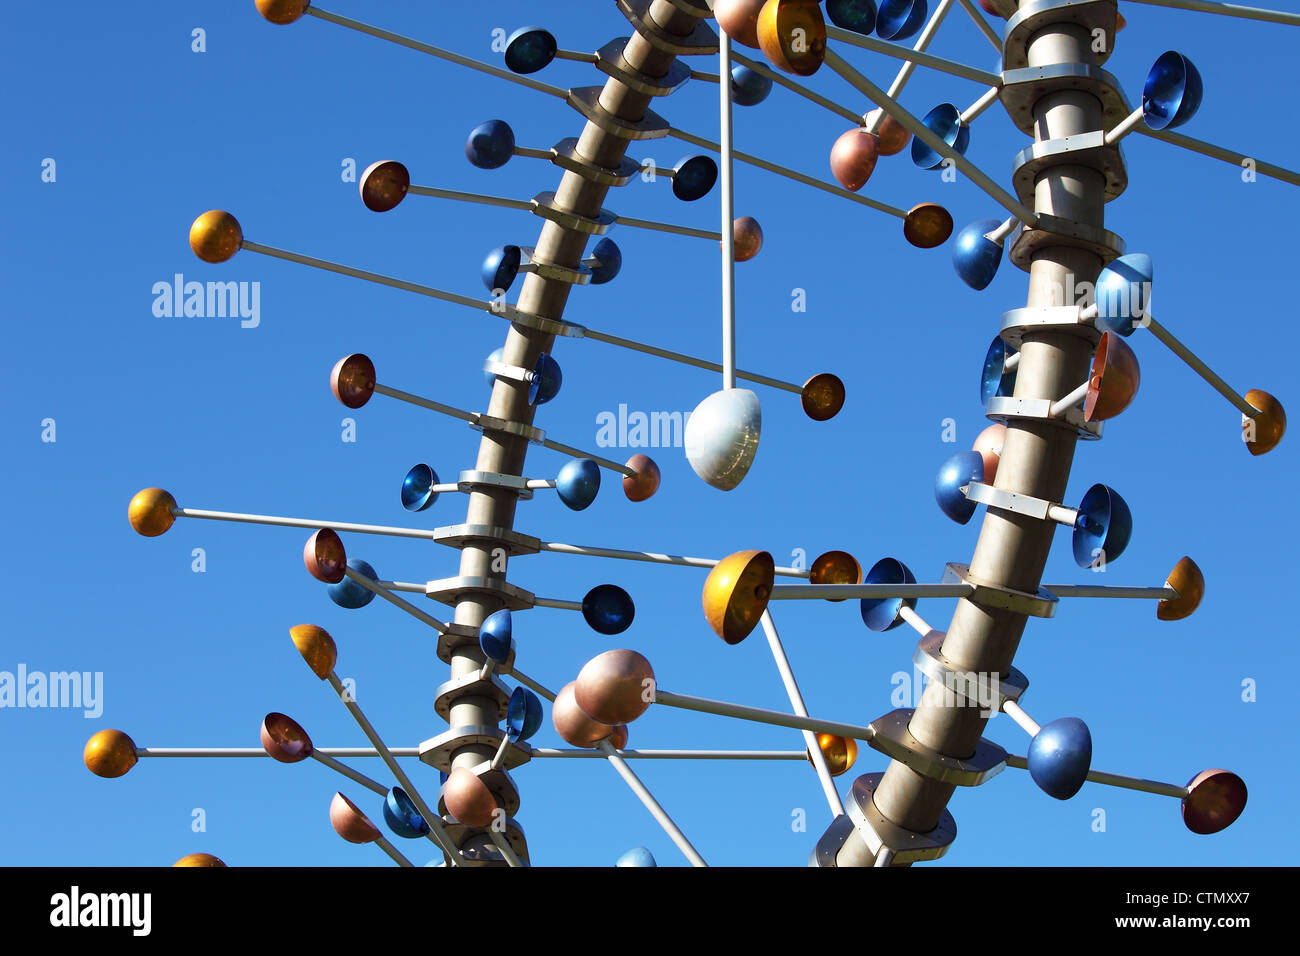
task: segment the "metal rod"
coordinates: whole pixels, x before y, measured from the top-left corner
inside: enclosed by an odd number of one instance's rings
[[[269,756],[263,748],[137,748],[135,752],[137,757],[173,757],[194,758],[217,757],[265,757]],[[327,748],[313,747],[313,756],[338,757],[379,757],[378,751],[372,748],[340,747]],[[398,757],[419,757],[419,747],[398,747],[389,749],[390,753]]]
[[[563,453],[575,458],[586,458],[591,460],[601,467],[618,473],[626,477],[635,477],[636,472],[628,466],[577,448],[549,439],[543,438],[537,443],[546,448]]]
[[[734,159],[843,198],[894,216],[901,219],[906,219],[907,213],[903,210],[825,182],[741,151],[733,149]],[[720,145],[698,136],[674,128],[669,130],[669,135],[696,146],[716,152],[720,151]]]
[[[1131,0],[1133,2],[1156,6],[1194,11],[1295,26],[1300,26],[1300,13],[1264,9],[1227,3],[1211,2],[1204,0]]]
[[[414,867],[414,864],[395,847],[388,839],[381,835],[374,840],[376,845],[400,866],[405,867]]]
[[[543,541],[538,543],[541,550],[566,554],[579,555],[711,569],[719,563],[719,559],[689,557],[641,551],[635,551]],[[779,567],[774,570],[776,574],[795,577],[808,578],[808,570],[790,567]]]
[[[405,772],[400,766],[355,701],[342,685],[335,672],[331,670],[327,676],[327,680],[365,735],[370,741],[392,774],[399,782],[430,828],[430,837],[449,857],[454,865],[460,866],[460,853],[443,828],[441,818],[433,812]]]
[[[314,749],[310,756],[317,761],[349,779],[386,798],[389,791],[388,787],[331,757]]]
[[[936,630],[912,608],[905,604],[900,607],[898,616],[924,638],[935,634]]]
[[[1089,781],[1116,787],[1183,799],[1190,794],[1188,787],[1090,769],[1085,777]],[[1028,762],[1026,756],[1008,755],[1006,761],[1008,767],[1019,769],[1028,769]]]
[[[513,666],[508,669],[502,668],[503,673],[506,673],[512,676],[522,684],[530,689],[548,701],[553,702],[556,698],[556,694],[545,686],[534,680]]]
[[[822,584],[774,585],[770,595],[770,600],[805,599],[879,599],[900,597],[905,598],[929,598],[966,597],[975,592],[971,585],[963,583],[949,584]]]
[[[899,44],[884,41],[840,28],[828,23],[826,28],[828,38],[887,56],[903,60],[986,85],[999,85],[1002,77],[998,74],[972,67]],[[1002,43],[998,40],[999,49]]]
[[[1172,587],[1138,587],[1071,585],[1056,585],[1043,585],[1044,589],[1059,597],[1093,598],[1146,599],[1171,600],[1176,599],[1180,594]]]
[[[939,138],[910,113],[828,47],[824,62],[843,78],[874,102],[933,150],[952,161],[958,168],[991,198],[1027,225],[1037,224],[1037,215],[1014,198],[974,165]]]
[[[706,862],[651,793],[607,740],[602,740],[595,745],[607,758],[629,787],[691,863],[694,867],[707,867]]]
[[[534,606],[575,611],[581,611],[584,603],[557,599],[542,598],[534,597]]]
[[[795,82],[784,75],[759,62],[752,60],[732,49],[731,56],[733,61],[761,75],[801,97],[857,125],[861,125],[863,120],[861,115]]]
[[[1085,400],[1090,387],[1090,382],[1084,382],[1061,399],[1051,404],[1049,408],[1049,417],[1057,418],[1070,409],[1076,407]]]
[[[288,251],[244,239],[240,247],[249,251],[380,284],[484,311],[491,307],[488,302],[407,281]]]
[[[868,742],[874,737],[874,731],[867,727],[794,715],[742,705],[678,694],[656,689],[655,702],[678,708],[796,729],[812,731],[816,733],[829,733]]]
[[[587,328],[582,337],[655,356],[683,364],[716,372],[722,372],[722,366],[717,363],[602,332]],[[737,369],[735,375],[739,378],[802,395],[803,387],[798,385],[755,373]]]
[[[959,122],[964,125],[968,125],[995,103],[999,102],[1000,91],[998,87],[992,87],[980,97],[960,115]]]
[[[769,611],[765,609],[760,619],[772,654],[794,712],[798,716],[807,717],[808,713],[788,659]],[[816,736],[812,731],[805,730],[801,732],[833,817],[845,814],[845,809]]]
[[[550,149],[524,147],[516,146],[513,151],[514,155],[529,158],[548,160],[552,159],[554,154]]]
[[[413,194],[483,205],[488,205],[524,211],[529,211],[533,208],[531,202],[495,196],[411,184],[408,188],[408,193]]]
[[[193,509],[177,507],[172,510],[173,516],[191,518],[313,529],[329,528],[336,531],[342,531],[401,537],[431,539],[434,534],[428,530],[340,522],[318,519],[305,519]]]
[[[1217,391],[1249,418],[1255,418],[1260,414],[1260,410],[1251,405],[1155,319],[1148,312],[1139,324],[1144,325],[1163,343]]]
[[[1003,47],[1003,41],[996,31],[976,8],[971,0],[959,0],[962,6],[980,31],[1001,54]]]
[[[501,763],[504,759],[510,740],[509,734],[502,737],[502,741],[490,763],[489,770],[495,770],[499,768]]]
[[[377,582],[356,571],[350,567],[345,567],[345,574],[348,579],[358,584],[397,607],[405,611],[413,617],[436,630],[441,634],[445,634],[448,630],[448,625],[391,592]]]
[[[1001,709],[1017,723],[1031,738],[1036,736],[1041,730],[1041,726],[1035,721],[1014,701],[1004,699]]]
[[[874,860],[873,867],[889,867],[894,857],[894,851],[888,847],[882,845]]]
[[[522,868],[524,865],[508,842],[503,833],[499,833],[494,827],[490,826],[488,829],[489,835],[492,841],[501,852],[509,867],[514,868]]]
[[[723,389],[734,389],[736,376],[735,339],[735,264],[734,219],[732,98],[730,84],[719,83],[720,120],[720,147],[719,180],[721,203],[721,253],[722,341]],[[719,25],[717,32],[719,40],[719,64],[720,76],[730,76],[731,39]]]
[[[720,76],[706,71],[690,70],[690,77],[692,79],[715,83],[720,82]]]
[[[954,0],[941,0],[924,27],[913,48],[913,52],[924,52],[950,9]],[[890,98],[895,99],[901,94],[916,65],[916,61],[909,58],[898,71],[887,92]],[[886,114],[882,109],[867,124],[866,130],[873,134],[877,132]]]
[[[807,760],[806,751],[684,750],[642,750],[619,750],[620,756],[631,759],[686,759],[709,760]],[[533,748],[530,755],[534,758],[601,758],[603,754],[587,749],[576,749]]]
[[[595,64],[598,60],[597,54],[565,50],[557,50],[554,55],[555,59],[560,59]]]
[[[374,389],[376,393],[427,409],[467,422],[473,422],[476,416],[468,411],[381,384],[376,384]]]
[[[1236,152],[1168,130],[1152,130],[1144,125],[1138,128],[1138,132],[1150,137],[1164,141],[1240,167],[1245,160],[1250,160],[1256,172],[1300,187],[1300,173],[1293,170],[1260,160],[1242,153]]]
[[[306,13],[326,21],[433,56],[563,99],[567,99],[567,92],[557,87],[489,65],[389,31],[324,10],[313,5],[306,8]]]
[[[1104,135],[1104,141],[1106,145],[1112,145],[1121,140],[1143,123],[1145,118],[1144,108],[1139,107],[1131,113]]]
[[[722,237],[721,233],[698,228],[621,216],[617,216],[614,224],[655,231],[719,241]]]

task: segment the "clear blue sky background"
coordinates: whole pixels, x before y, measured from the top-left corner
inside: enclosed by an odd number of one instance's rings
[[[382,399],[348,414],[327,390],[331,364],[353,350],[373,356],[382,382],[468,408],[484,407],[483,357],[504,340],[505,324],[458,307],[244,252],[219,267],[198,262],[185,241],[191,220],[210,207],[233,211],[249,239],[477,296],[479,258],[498,243],[532,244],[541,223],[527,214],[414,197],[384,216],[366,211],[340,164],[400,158],[417,183],[527,198],[559,181],[555,167],[522,158],[493,173],[469,167],[461,148],[469,128],[491,117],[510,121],[521,144],[543,148],[582,129],[579,116],[558,101],[310,18],[287,28],[264,23],[248,0],[180,4],[17,4],[1,41],[7,134],[0,145],[4,293],[3,499],[9,502],[0,669],[103,671],[103,717],[56,709],[1,711],[0,863],[164,865],[199,848],[241,865],[385,865],[380,852],[337,840],[326,821],[331,792],[340,785],[376,816],[378,800],[315,764],[283,767],[268,760],[144,761],[122,780],[99,780],[82,766],[82,744],[99,728],[124,728],[142,746],[254,746],[264,712],[289,712],[324,746],[363,745],[362,735],[294,653],[287,628],[310,620],[333,632],[361,703],[391,745],[414,745],[444,729],[431,701],[446,673],[426,628],[382,602],[345,612],[301,568],[302,531],[185,520],[152,541],[131,532],[125,506],[137,489],[159,484],[189,507],[432,527],[463,521],[463,500],[451,495],[414,518],[400,509],[397,487],[410,464],[427,460],[446,477],[471,466],[479,436],[457,422]],[[1294,861],[1293,633],[1284,600],[1294,586],[1296,436],[1257,460],[1240,445],[1238,414],[1146,334],[1134,335],[1144,380],[1135,405],[1075,457],[1070,504],[1097,480],[1120,489],[1136,515],[1132,545],[1104,576],[1109,584],[1157,585],[1185,552],[1204,568],[1208,596],[1194,618],[1162,624],[1148,603],[1075,601],[1029,626],[1016,662],[1033,682],[1024,704],[1040,721],[1077,714],[1091,725],[1097,768],[1183,783],[1203,767],[1234,768],[1251,787],[1247,812],[1228,832],[1201,838],[1184,829],[1175,800],[1088,785],[1069,803],[1051,800],[1015,769],[951,802],[961,835],[942,864],[1285,864]],[[758,259],[738,266],[739,364],[790,380],[831,369],[847,382],[848,404],[833,422],[811,423],[789,393],[763,389],[763,443],[745,484],[725,495],[695,478],[680,449],[651,450],[664,471],[659,495],[631,505],[610,476],[592,508],[572,514],[546,493],[519,508],[519,529],[552,540],[718,557],[743,548],[768,548],[780,563],[842,547],[868,564],[892,554],[932,581],[949,561],[968,561],[981,521],[954,526],[932,501],[935,470],[987,425],[975,391],[979,365],[1003,311],[1024,304],[1026,276],[1007,262],[989,290],[975,294],[954,276],[949,247],[923,252],[904,243],[897,220],[742,165],[737,168],[737,212],[759,218],[767,241]],[[1240,388],[1265,387],[1296,410],[1292,222],[1300,201],[1295,189],[1136,135],[1125,143],[1132,185],[1107,211],[1107,225],[1158,263],[1154,313]],[[729,648],[703,622],[700,571],[547,554],[513,561],[510,579],[541,595],[577,600],[595,583],[617,582],[637,599],[636,623],[623,636],[599,637],[570,612],[541,609],[515,616],[521,667],[557,689],[602,649],[632,645],[650,656],[665,689],[784,709],[789,706],[761,635]],[[1207,79],[1203,110],[1184,132],[1294,166],[1300,134],[1277,105],[1293,85],[1296,30],[1124,3],[1129,24],[1108,67],[1135,102],[1150,61],[1170,47],[1191,55]],[[711,863],[802,865],[830,819],[813,771],[801,763],[638,763],[635,767]],[[618,228],[625,269],[612,285],[574,290],[571,320],[701,355],[718,355],[718,256],[714,243]],[[610,865],[627,848],[644,843],[665,866],[684,861],[612,770],[599,761],[547,761],[519,769],[523,822],[536,864]],[[912,632],[869,633],[852,603],[779,605],[775,615],[812,712],[863,724],[891,709],[891,675],[911,672]],[[715,376],[589,342],[561,341],[564,390],[537,418],[552,438],[591,448],[601,410],[688,410],[720,385]],[[339,0],[328,8],[492,62],[491,30],[543,22],[566,48],[590,50],[630,30],[612,3],[466,4]],[[738,147],[828,179],[827,154],[845,121],[779,89],[760,107],[735,111]],[[656,707],[631,728],[632,747],[801,748],[798,733]],[[186,279],[261,282],[261,323],[153,316],[151,286],[180,272]],[[901,156],[883,160],[865,192],[902,207],[938,200],[961,224],[1000,213],[970,182],[944,183]],[[455,574],[456,554],[435,544],[349,535],[349,549],[393,580],[425,580]],[[717,228],[717,196],[681,205],[661,181],[612,192],[615,213]],[[1025,139],[997,107],[976,122],[969,156],[1003,183]],[[656,108],[680,128],[716,137],[716,90],[694,82]],[[982,92],[975,83],[920,71],[902,99],[918,115],[943,100],[965,107]],[[996,54],[958,9],[932,50],[988,69]],[[1060,533],[1044,579],[1089,584]],[[559,62],[538,77],[564,87],[602,82],[593,67]],[[674,140],[634,144],[630,154],[670,164],[691,150]],[[809,85],[858,110],[869,106],[827,69]],[[846,55],[885,87],[896,62],[854,50]],[[988,736],[1021,754],[1025,735],[999,717]],[[552,477],[563,457],[533,450],[528,475]],[[921,613],[944,628],[953,602],[921,601]],[[887,761],[867,750],[841,785]],[[339,441],[344,414],[358,419],[358,442]],[[807,314],[791,313],[792,289],[807,290]],[[537,745],[562,746],[547,717]],[[57,442],[42,443],[42,419],[56,419]],[[57,182],[41,182],[43,158],[57,161]],[[206,53],[191,52],[193,28],[206,30]],[[191,572],[191,549],[202,547],[208,570]],[[1241,701],[1244,679],[1258,681],[1258,701]],[[438,776],[411,762],[430,796]],[[947,417],[956,420],[957,445],[940,440]],[[206,833],[191,832],[193,809],[206,811]],[[1106,832],[1091,830],[1094,808],[1107,811]],[[807,810],[807,832],[791,829],[795,809]]]

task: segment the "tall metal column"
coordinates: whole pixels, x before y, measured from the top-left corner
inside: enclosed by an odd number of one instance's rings
[[[989,583],[1032,593],[1037,590],[1053,538],[1056,523],[988,509],[970,566],[971,575]],[[1073,429],[1046,422],[1011,420],[996,476],[996,487],[1053,501],[1063,501],[1077,439]],[[1007,674],[1027,621],[1025,614],[989,608],[963,598],[958,604],[941,650],[957,670]],[[1028,398],[1061,397],[1087,378],[1093,347],[1088,339],[1060,332],[1027,333],[1022,346],[1014,395]],[[954,788],[893,760],[874,792],[874,805],[890,822],[920,834],[935,829]],[[919,702],[908,729],[921,744],[948,756],[969,757],[974,751],[987,720],[977,705],[955,705],[942,684],[931,683]],[[1104,181],[1100,171],[1083,165],[1055,165],[1043,171],[1035,186],[1035,211],[1097,227],[1103,223]],[[1077,282],[1094,282],[1103,263],[1097,255],[1076,247],[1046,245],[1031,260],[1027,306],[1073,305]],[[1034,105],[1035,139],[1040,142],[1102,129],[1102,104],[1090,93],[1072,90],[1046,94]],[[1028,49],[1030,67],[1073,62],[1095,65],[1091,34],[1079,25],[1063,22],[1048,25],[1031,38]],[[835,857],[838,866],[868,866],[875,862],[862,839],[848,839]]]
[[[476,470],[522,476],[528,444],[524,437],[485,430],[476,463]],[[522,312],[561,320],[571,285],[532,273],[526,276],[516,306]],[[513,491],[478,487],[469,496],[466,524],[512,529],[517,498]],[[574,268],[578,267],[589,236],[547,220],[536,244],[535,259]],[[556,206],[583,217],[596,217],[610,188],[566,170],[556,193]],[[631,141],[588,121],[579,140],[578,151],[588,162],[607,168],[617,168]],[[508,421],[531,425],[536,410],[527,403],[527,384],[498,377],[492,390],[487,415]],[[531,369],[540,353],[551,349],[554,335],[513,323],[504,344],[502,362]],[[605,84],[599,102],[610,114],[632,123],[642,119],[652,99],[612,77]],[[666,75],[675,58],[633,31],[622,56],[631,71],[656,78]],[[461,550],[460,576],[505,581],[504,556],[495,556],[491,541],[468,542]],[[462,697],[451,706],[450,726],[495,726],[498,722],[497,701],[480,697]],[[684,37],[690,35],[699,20],[667,0],[653,0],[647,15],[666,33]],[[491,593],[477,592],[462,596],[456,603],[454,622],[476,628],[502,604]],[[469,743],[452,751],[452,766],[470,768],[493,756],[491,747]],[[475,646],[467,645],[452,654],[451,673],[453,680],[479,670]],[[461,850],[480,851],[492,844],[487,834],[473,832]]]

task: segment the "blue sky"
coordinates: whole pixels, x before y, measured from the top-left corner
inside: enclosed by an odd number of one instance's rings
[[[190,221],[210,207],[233,211],[249,239],[478,297],[480,257],[496,244],[532,244],[541,224],[527,213],[412,197],[388,214],[366,211],[342,166],[399,158],[419,184],[527,198],[558,183],[555,167],[522,157],[491,173],[470,167],[461,150],[468,129],[490,117],[509,121],[521,145],[543,147],[581,131],[581,118],[557,100],[313,19],[275,28],[246,3],[17,5],[2,41],[9,133],[0,146],[6,319],[3,498],[9,501],[0,670],[102,672],[102,716],[54,708],[0,710],[7,782],[0,796],[0,863],[161,866],[198,849],[241,865],[387,865],[378,850],[342,843],[327,826],[329,799],[339,785],[377,819],[378,799],[319,767],[258,760],[149,760],[111,782],[88,774],[80,750],[93,731],[120,727],[142,746],[254,746],[264,713],[293,714],[322,746],[363,746],[362,734],[292,650],[287,628],[310,621],[333,632],[360,702],[390,745],[414,745],[444,729],[431,700],[446,674],[427,628],[379,601],[358,612],[337,608],[300,565],[304,531],[182,520],[161,539],[139,538],[124,520],[133,493],[158,484],[188,507],[427,527],[463,521],[463,500],[450,494],[416,517],[401,511],[397,488],[410,465],[427,460],[446,478],[471,465],[479,436],[456,421],[383,399],[350,414],[329,395],[328,370],[345,353],[369,353],[383,383],[471,409],[485,405],[481,360],[504,340],[505,324],[467,309],[244,252],[221,266],[197,261],[185,242]],[[1144,383],[1132,407],[1075,456],[1070,505],[1095,481],[1114,485],[1134,509],[1133,543],[1105,574],[1108,584],[1158,585],[1185,552],[1203,567],[1208,595],[1190,620],[1164,624],[1144,602],[1063,601],[1054,620],[1030,622],[1015,663],[1032,681],[1023,705],[1040,721],[1079,715],[1091,726],[1095,768],[1182,783],[1204,767],[1227,766],[1247,780],[1251,802],[1233,828],[1206,838],[1185,830],[1175,800],[1088,785],[1068,803],[1048,798],[1017,769],[952,800],[960,836],[941,865],[1288,864],[1295,854],[1288,676],[1298,661],[1282,600],[1292,586],[1294,436],[1260,459],[1240,446],[1237,413],[1148,335],[1135,334]],[[761,449],[745,483],[725,495],[698,480],[678,448],[648,449],[664,471],[659,495],[631,505],[609,475],[594,506],[574,514],[545,492],[519,508],[518,529],[551,540],[717,557],[750,547],[770,550],[780,564],[840,547],[864,562],[898,556],[924,581],[969,558],[980,526],[949,523],[932,501],[934,472],[987,425],[975,391],[979,365],[1004,311],[1024,304],[1026,276],[1007,262],[989,289],[973,293],[952,272],[949,248],[914,250],[893,218],[739,165],[735,209],[762,222],[765,248],[737,269],[739,365],[792,381],[829,369],[844,378],[849,401],[834,421],[811,423],[791,394],[764,388]],[[1125,142],[1131,188],[1107,208],[1107,225],[1157,262],[1153,313],[1241,389],[1263,387],[1294,408],[1293,254],[1283,237],[1300,201],[1295,189],[1137,135]],[[699,607],[704,571],[547,554],[512,561],[510,579],[539,595],[575,600],[597,583],[616,582],[636,598],[636,623],[620,637],[597,636],[573,612],[539,609],[515,616],[520,667],[557,690],[600,650],[630,645],[650,657],[663,689],[781,709],[789,706],[761,635],[729,648],[709,631]],[[1206,78],[1205,104],[1185,133],[1291,165],[1300,136],[1274,105],[1292,80],[1296,34],[1288,28],[1123,3],[1129,24],[1108,67],[1135,102],[1150,61],[1171,47],[1190,56]],[[641,762],[634,767],[712,864],[801,866],[831,818],[806,763]],[[574,290],[566,317],[598,329],[717,358],[719,255],[711,242],[615,228],[625,267],[613,284]],[[609,766],[551,759],[520,768],[521,819],[535,864],[605,865],[642,843],[666,866],[685,862]],[[782,603],[773,611],[812,713],[864,724],[893,708],[894,674],[911,674],[912,632],[869,633],[853,604]],[[551,438],[594,450],[600,412],[689,410],[720,385],[715,376],[587,341],[561,341],[564,391],[537,416]],[[540,21],[569,49],[590,50],[629,30],[612,3],[456,4],[339,0],[327,8],[494,63],[491,32]],[[737,147],[823,178],[843,120],[778,88],[762,106],[735,110]],[[799,749],[798,733],[656,707],[631,727],[631,747]],[[920,171],[903,155],[882,160],[864,192],[892,204],[940,201],[961,225],[1000,213],[971,183]],[[260,283],[260,320],[155,317],[152,287],[174,277]],[[455,553],[420,541],[346,536],[350,550],[393,580],[426,580],[454,574]],[[717,228],[717,195],[684,205],[661,183],[634,183],[606,200],[618,214]],[[1004,184],[1024,139],[998,106],[976,121],[968,156]],[[716,138],[716,89],[694,82],[655,108],[681,129]],[[979,86],[920,70],[901,99],[918,116],[940,101],[969,106]],[[957,10],[931,51],[989,69],[996,54]],[[601,83],[593,67],[557,62],[538,77],[562,87]],[[1087,584],[1059,533],[1044,580]],[[635,144],[629,154],[668,166],[692,149],[672,140]],[[808,85],[858,111],[869,106],[827,69]],[[885,87],[897,64],[859,50],[846,56]],[[565,459],[540,448],[529,454],[528,476],[551,478]],[[1023,754],[1024,733],[1000,716],[987,736]],[[953,602],[926,600],[918,610],[944,628]],[[866,749],[840,787],[887,761]],[[431,798],[438,777],[413,761],[409,768]],[[357,419],[357,442],[340,441],[345,414]],[[547,718],[536,745],[562,746]],[[792,290],[806,290],[807,313],[791,312]],[[957,444],[942,442],[943,419],[956,420]],[[206,572],[191,571],[193,548],[205,549]],[[206,53],[191,50],[193,29],[205,30]]]

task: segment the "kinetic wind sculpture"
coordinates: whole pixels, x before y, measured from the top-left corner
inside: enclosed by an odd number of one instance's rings
[[[1186,56],[1168,51],[1150,69],[1138,109],[1130,109],[1118,81],[1101,68],[1123,23],[1114,0],[978,0],[986,12],[1007,20],[1001,38],[968,0],[957,0],[1003,57],[1000,74],[979,70],[925,52],[955,0],[846,0],[716,0],[616,0],[635,32],[591,54],[561,50],[552,34],[536,26],[519,30],[507,41],[504,70],[292,0],[256,0],[263,17],[280,25],[310,15],[561,98],[587,119],[582,134],[545,149],[518,146],[507,123],[494,119],[472,130],[464,150],[475,167],[495,169],[516,155],[547,160],[564,172],[558,189],[520,200],[412,185],[408,169],[394,160],[375,163],[361,177],[361,199],[370,210],[387,212],[411,194],[526,210],[545,220],[535,247],[504,245],[488,253],[481,271],[489,302],[250,242],[232,214],[212,210],[194,221],[189,240],[200,259],[219,263],[246,249],[482,310],[511,322],[505,343],[484,364],[492,394],[486,412],[472,412],[383,385],[365,354],[343,357],[330,375],[334,396],[354,410],[379,394],[460,419],[484,434],[475,466],[447,484],[424,462],[409,469],[399,493],[404,509],[423,512],[442,494],[468,494],[466,522],[430,530],[197,510],[152,487],[130,501],[129,522],[143,536],[162,535],[178,516],[310,528],[303,563],[340,607],[361,608],[379,596],[438,632],[437,654],[452,668],[434,703],[450,728],[416,747],[389,748],[336,676],[337,642],[319,626],[299,624],[289,634],[313,674],[332,686],[373,747],[316,749],[304,728],[282,713],[265,716],[261,751],[140,748],[120,731],[102,731],[87,742],[85,764],[99,776],[121,776],[141,757],[265,753],[286,764],[313,759],[378,795],[384,822],[400,838],[431,841],[445,866],[528,863],[513,771],[534,758],[591,756],[607,758],[693,865],[705,862],[630,767],[627,758],[811,759],[835,819],[811,854],[814,865],[904,865],[941,856],[956,836],[948,801],[957,786],[978,786],[1007,767],[1025,769],[1046,794],[1068,800],[1088,781],[1176,797],[1189,830],[1209,834],[1232,824],[1247,802],[1244,782],[1229,770],[1206,770],[1182,787],[1093,770],[1089,728],[1075,717],[1038,724],[1019,704],[1029,682],[1011,663],[1028,617],[1050,618],[1062,596],[1155,600],[1158,619],[1176,620],[1194,613],[1205,591],[1200,569],[1184,556],[1160,588],[1039,584],[1056,523],[1071,528],[1074,559],[1084,569],[1121,557],[1133,523],[1125,499],[1104,483],[1092,486],[1075,509],[1061,503],[1076,440],[1101,438],[1102,422],[1123,413],[1139,390],[1139,361],[1125,339],[1144,326],[1241,410],[1246,448],[1257,456],[1277,446],[1286,427],[1282,406],[1265,391],[1238,394],[1147,312],[1153,264],[1103,227],[1103,207],[1128,185],[1119,140],[1136,131],[1236,164],[1239,154],[1169,132],[1193,118],[1201,100],[1201,77]],[[516,502],[551,488],[571,510],[587,508],[599,490],[601,469],[617,472],[630,502],[644,501],[659,489],[659,469],[645,454],[621,464],[554,441],[533,424],[535,409],[557,395],[563,379],[553,351],[559,338],[588,338],[722,373],[722,388],[700,401],[684,436],[688,461],[701,478],[724,491],[739,484],[756,458],[761,420],[758,396],[737,379],[797,393],[810,419],[829,420],[844,405],[844,385],[826,372],[800,386],[735,368],[734,263],[757,255],[763,236],[755,219],[734,217],[732,162],[743,161],[902,219],[906,241],[922,249],[944,244],[954,227],[943,207],[924,202],[906,211],[860,194],[880,158],[906,149],[915,164],[924,170],[952,164],[1011,216],[978,221],[958,232],[952,254],[958,275],[975,290],[988,286],[1004,255],[1031,276],[1028,303],[1006,313],[980,373],[981,399],[993,424],[941,469],[934,489],[942,512],[964,524],[983,503],[988,511],[970,564],[949,564],[940,583],[920,583],[902,561],[886,556],[866,571],[844,550],[823,554],[806,570],[777,567],[770,553],[745,550],[717,560],[542,541],[514,528]],[[500,559],[544,551],[710,569],[702,594],[706,622],[722,640],[735,645],[761,626],[790,699],[792,714],[683,695],[660,688],[649,660],[628,648],[600,653],[556,694],[520,670],[511,613],[537,606],[579,611],[599,634],[621,634],[634,619],[633,599],[615,585],[597,585],[580,600],[542,599],[507,581]],[[721,241],[723,304],[721,364],[566,322],[562,312],[573,286],[614,280],[622,253],[604,237],[584,259],[585,243],[617,224]],[[872,632],[908,624],[920,634],[913,662],[931,680],[918,704],[860,726],[809,715],[770,613],[772,600],[851,599]],[[761,104],[775,82],[854,123],[829,152],[837,187],[732,148],[731,107]],[[719,232],[622,217],[602,208],[606,193],[648,167],[626,156],[633,141],[667,136],[719,153],[721,162],[693,155],[662,174],[679,200],[696,201],[720,186]],[[628,725],[654,703],[800,730],[807,749],[784,751],[627,751]],[[422,583],[383,580],[369,563],[348,555],[339,532],[425,538],[460,550],[459,575]],[[1013,195],[964,158],[973,121],[996,101],[1034,142],[1014,159]],[[720,142],[675,129],[648,106],[693,80],[719,83]],[[989,86],[969,109],[943,103],[919,119],[897,101],[917,65]],[[375,844],[400,865],[413,865],[347,795],[335,793],[328,815],[345,841]],[[847,109],[794,81],[825,65],[875,106],[865,114]],[[556,59],[592,64],[607,77],[602,87],[556,88],[530,77]],[[903,61],[888,91],[875,86],[837,51],[860,47]],[[990,714],[1003,710],[1031,736],[1026,757],[1012,755],[980,736]],[[1188,0],[1135,1],[1300,26],[1300,15]],[[887,771],[859,776],[843,798],[833,780],[854,765],[858,740],[891,758]],[[524,478],[525,452],[534,443],[571,456],[551,480]],[[396,759],[415,756],[442,772],[439,799],[430,805]],[[935,630],[915,609],[923,596],[959,599],[947,632]],[[573,750],[534,749],[528,742],[544,719],[540,696],[551,702],[551,722]],[[397,785],[378,783],[337,758],[380,756]],[[455,609],[452,622],[442,621],[398,595],[417,592]],[[691,70],[678,56],[718,54],[718,75]],[[1067,277],[1096,277],[1094,301],[1076,301]],[[1257,172],[1300,185],[1296,172],[1257,162]],[[762,51],[775,70],[731,50],[731,40]],[[617,865],[654,866],[648,850],[636,847]],[[177,865],[223,865],[209,854],[194,854]],[[524,283],[513,306],[504,297],[521,273]]]

